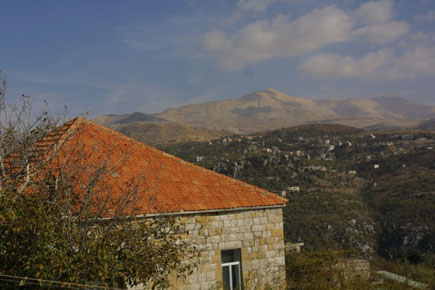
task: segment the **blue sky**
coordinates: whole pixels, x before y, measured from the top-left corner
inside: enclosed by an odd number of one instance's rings
[[[358,98],[385,96],[400,96],[435,106],[435,1],[427,0],[336,1],[292,0],[182,0],[164,1],[58,0],[46,1],[2,0],[0,23],[0,68],[7,77],[8,85],[7,97],[12,101],[22,94],[33,95],[38,103],[45,98],[53,110],[60,110],[65,104],[72,115],[88,113],[92,116],[110,113],[124,113],[136,111],[155,113],[170,107],[239,97],[257,90],[275,88],[287,94],[317,99]]]

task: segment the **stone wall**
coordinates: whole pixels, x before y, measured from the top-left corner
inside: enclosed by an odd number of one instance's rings
[[[270,287],[270,289],[285,289],[285,261],[283,227],[282,208],[277,209],[269,209],[223,212],[181,216],[180,221],[185,226],[186,234],[184,238],[190,240],[199,249],[199,266],[189,277],[182,279],[173,279],[173,289],[221,289],[222,278],[221,257],[221,250],[232,249],[241,249],[242,257],[242,272],[244,284],[244,289],[262,289]]]
[[[359,280],[368,281],[370,278],[370,264],[368,260],[352,258],[354,259],[342,259],[337,263],[336,267],[345,280]]]

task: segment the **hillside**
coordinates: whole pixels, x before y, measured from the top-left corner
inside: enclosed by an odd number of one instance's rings
[[[347,99],[341,100],[321,101],[321,103],[345,119],[347,117],[352,118],[358,117],[359,118],[386,119],[418,119],[429,118],[434,115],[435,111],[434,107],[415,102],[399,97],[377,97],[379,98],[365,99]]]
[[[138,112],[133,113],[120,115],[114,114],[105,115],[96,117],[94,121],[104,126],[109,127],[114,126],[112,125],[126,124],[134,122],[167,122],[164,120],[159,118],[152,115],[142,113]]]
[[[267,131],[262,133],[252,134],[252,136],[260,135],[266,138],[275,138],[279,137],[290,142],[297,137],[309,137],[326,135],[333,136],[341,136],[361,134],[367,131],[357,128],[339,124],[313,124],[311,125],[304,125],[289,127],[271,131]]]
[[[141,113],[130,113],[132,114],[116,115],[108,115],[100,116],[94,119],[97,123],[114,129],[128,136],[136,139],[148,145],[154,145],[169,144],[178,142],[199,141],[206,141],[224,136],[230,134],[229,132],[222,130],[213,130],[197,127],[196,128],[178,123],[174,122],[169,122],[154,116]]]
[[[423,122],[418,125],[418,129],[424,130],[435,131],[435,119],[430,119],[432,120],[428,120]]]
[[[179,142],[198,141],[206,141],[218,138],[229,134],[228,132],[221,130],[211,130],[203,128],[195,128],[173,122],[136,122],[134,123],[130,123],[113,126],[114,129],[126,135],[149,145],[157,145],[170,144]]]
[[[208,142],[176,144],[162,147],[168,152],[213,170],[279,193],[285,193],[290,202],[284,211],[286,240],[294,242],[304,241],[306,250],[318,249],[329,245],[356,249],[366,256],[379,254],[385,257],[411,255],[415,258],[427,251],[433,251],[435,247],[435,181],[435,134],[419,131],[410,132],[371,133],[347,126],[326,124],[300,126],[245,136],[237,135]]]
[[[258,91],[240,98],[226,100],[201,104],[193,104],[166,110],[153,116],[163,119],[188,125],[205,127],[211,129],[222,129],[238,133],[250,133],[309,123],[331,123],[349,125],[361,128],[372,126],[386,125],[387,128],[389,124],[402,127],[414,126],[418,123],[409,121],[417,119],[421,120],[435,117],[435,107],[417,103],[406,99],[395,97],[386,97],[367,99],[321,100],[315,100],[287,95],[274,89]]]

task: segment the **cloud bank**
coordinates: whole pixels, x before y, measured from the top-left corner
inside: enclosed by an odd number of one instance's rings
[[[411,26],[406,22],[393,20],[393,2],[389,0],[366,2],[353,11],[345,11],[334,5],[314,10],[294,20],[288,15],[279,14],[269,20],[260,20],[242,25],[239,29],[232,31],[228,29],[216,29],[207,33],[202,42],[202,47],[220,66],[224,70],[239,70],[248,64],[252,64],[271,59],[303,56],[317,51],[332,44],[359,41],[378,45],[392,43],[409,32]],[[312,67],[316,62],[326,67],[327,62],[336,67],[346,67],[337,70],[346,75],[358,75],[349,68],[359,63],[365,66],[365,71],[377,70],[383,63],[375,63],[374,59],[385,61],[387,52],[382,50],[375,53],[371,53],[361,59],[354,59],[349,56],[342,56],[331,54],[321,54],[308,59],[301,67],[306,71],[310,72],[314,71]],[[246,10],[258,12],[263,12],[276,0],[240,0],[237,10]],[[318,69],[322,74],[326,69]]]
[[[215,30],[207,33],[203,42],[203,48],[207,51],[214,53],[220,65],[225,69],[230,70],[241,69],[246,64],[268,59],[279,57],[297,56],[308,51],[313,51],[328,44],[346,41],[350,35],[352,23],[347,14],[342,11],[334,5],[320,9],[316,9],[296,20],[292,21],[288,15],[278,15],[270,21],[266,20],[249,23],[232,35],[228,34],[221,30]]]
[[[378,51],[369,53],[365,56],[358,59],[348,56],[341,56],[337,54],[318,54],[310,57],[300,64],[299,68],[304,71],[319,76],[332,78],[337,77],[347,77],[364,76],[379,79],[389,79],[412,78],[422,76],[435,74],[435,46],[428,47],[422,46],[415,46],[406,49],[402,54],[396,54],[391,50],[382,49]]]

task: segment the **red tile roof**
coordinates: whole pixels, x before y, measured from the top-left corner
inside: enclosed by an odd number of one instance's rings
[[[111,188],[111,194],[121,197],[127,185],[131,182],[139,181],[138,192],[142,201],[137,206],[137,213],[144,214],[152,213],[218,210],[251,207],[261,207],[279,205],[285,205],[287,200],[265,190],[246,183],[200,167],[163,152],[154,148],[83,118],[78,118],[68,122],[57,130],[57,138],[53,138],[63,148],[80,145],[80,152],[91,152],[86,159],[89,166],[103,163],[113,167],[113,171],[104,183]],[[80,134],[73,134],[79,128]],[[85,175],[84,179],[89,180],[90,176]],[[103,195],[97,198],[104,199]]]

